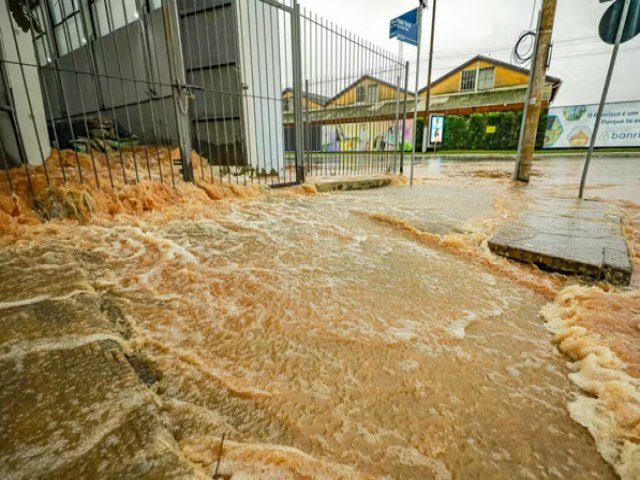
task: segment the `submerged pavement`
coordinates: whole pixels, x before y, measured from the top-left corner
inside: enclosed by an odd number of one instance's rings
[[[102,303],[71,256],[63,251],[43,251],[37,248],[9,248],[0,252],[0,479],[64,478],[198,478],[196,468],[185,460],[170,432],[163,424],[157,403],[152,393],[143,383],[123,350],[122,326],[113,323],[104,311],[110,309]],[[32,258],[44,258],[36,268]]]
[[[583,275],[606,281],[618,285],[629,285],[632,272],[628,245],[622,233],[621,217],[612,206],[596,201],[549,198],[534,200],[517,220],[503,225],[488,243],[493,252],[510,258],[534,264],[550,270],[563,273]]]

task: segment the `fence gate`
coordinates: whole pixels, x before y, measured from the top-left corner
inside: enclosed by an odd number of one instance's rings
[[[295,0],[32,0],[20,2],[0,2],[0,171],[0,191],[33,193],[37,189],[71,181],[92,183],[99,188],[115,188],[144,180],[168,182],[175,186],[178,180],[247,183],[281,186],[303,182],[306,175],[329,175],[396,171],[401,165],[401,153],[411,145],[413,121],[399,115],[410,93],[406,91],[406,64],[397,57],[307,11],[302,11]]]
[[[303,73],[304,167],[308,176],[343,175],[402,172],[402,158],[405,150],[411,150],[413,138],[413,119],[406,120],[406,102],[413,99],[413,94],[407,91],[407,64],[401,58],[378,47],[372,43],[304,9],[301,13],[301,45]],[[288,123],[295,129],[295,123],[292,116]]]
[[[23,2],[0,2],[0,106],[0,191],[34,193],[36,188],[79,181],[105,188],[117,188],[132,182],[151,180],[176,184],[179,179],[279,185],[303,182],[301,126],[296,153],[285,152],[282,90],[301,83],[300,67],[298,6],[270,0],[40,0]],[[302,122],[301,100],[295,103],[296,121]]]
[[[203,0],[179,2],[186,83],[193,90],[192,115],[192,136],[195,149],[209,159],[212,171],[227,181],[250,181],[279,187],[304,181],[302,165],[302,127],[295,132],[301,136],[294,143],[300,147],[291,154],[285,151],[282,92],[289,86],[300,96],[301,88],[298,6],[270,0]],[[295,117],[302,122],[301,99],[293,101]]]

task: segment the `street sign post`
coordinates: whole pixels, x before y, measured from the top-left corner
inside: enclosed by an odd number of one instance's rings
[[[391,39],[397,37],[399,41],[407,43],[417,47],[418,43],[418,35],[419,25],[418,18],[419,14],[418,9],[414,9],[398,17],[391,20],[389,38]]]
[[[624,8],[625,0],[616,0],[607,10],[599,25],[599,36],[606,44],[615,45],[618,31],[621,21],[622,13]],[[626,18],[624,21],[624,26],[620,42],[625,43],[640,34],[640,0],[631,0]],[[601,2],[612,1],[610,0],[601,0]]]
[[[422,9],[425,8],[424,0],[419,0],[420,5],[419,7],[391,20],[390,25],[390,38],[397,38],[401,42],[405,42],[417,47],[416,76],[414,102],[414,127],[413,131],[410,185],[413,185],[413,177],[415,160],[416,144],[417,122],[418,91],[419,85],[419,70],[420,65]]]
[[[608,9],[600,23],[599,30],[600,37],[607,43],[614,45],[610,63],[598,111],[596,117],[594,129],[590,141],[589,148],[585,162],[581,179],[579,191],[579,198],[583,199],[585,184],[599,129],[615,65],[620,44],[633,38],[640,33],[640,0],[616,0],[614,4]],[[616,31],[615,37],[612,38],[612,32],[615,27]]]

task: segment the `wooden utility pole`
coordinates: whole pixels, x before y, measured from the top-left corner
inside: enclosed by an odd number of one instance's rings
[[[525,102],[522,127],[518,149],[516,167],[513,178],[520,181],[529,182],[533,159],[540,114],[543,103],[543,95],[550,51],[550,47],[556,11],[557,0],[543,0],[542,9],[540,15],[539,27],[537,32],[535,53],[530,73],[530,84]]]
[[[430,46],[428,68],[428,70],[426,100],[425,112],[425,122],[426,128],[425,130],[427,137],[426,145],[428,146],[430,138],[430,112],[431,90],[432,69],[434,44],[437,0],[433,0],[433,5],[431,29]],[[414,127],[417,128],[417,123]]]

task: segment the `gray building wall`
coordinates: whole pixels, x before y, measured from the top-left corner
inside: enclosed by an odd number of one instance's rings
[[[59,58],[42,70],[43,90],[48,121],[56,124],[62,148],[69,147],[70,122],[76,136],[87,136],[82,116],[96,116],[100,114],[117,120],[121,126],[135,134],[145,144],[178,144],[175,107],[172,95],[171,79],[164,26],[163,10],[159,8],[145,14],[141,18],[100,38],[89,40],[87,44]],[[188,84],[195,86],[193,100],[190,105],[192,120],[193,148],[215,164],[246,164],[243,154],[241,85],[238,76],[237,32],[232,0],[178,0],[184,61]]]

